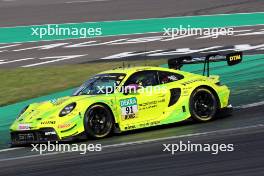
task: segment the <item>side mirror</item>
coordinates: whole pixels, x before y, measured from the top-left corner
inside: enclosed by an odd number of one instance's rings
[[[126,86],[125,85],[124,92],[122,92],[126,95],[130,94],[131,93],[136,93],[139,88],[140,90],[140,86],[137,84],[130,84]]]

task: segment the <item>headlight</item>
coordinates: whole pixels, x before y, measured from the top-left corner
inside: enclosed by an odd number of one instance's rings
[[[62,117],[67,115],[73,111],[76,106],[76,103],[72,103],[64,107],[62,111],[60,112],[59,116]]]
[[[24,107],[18,115],[16,119],[17,119],[28,109],[29,105],[25,106],[27,107]]]

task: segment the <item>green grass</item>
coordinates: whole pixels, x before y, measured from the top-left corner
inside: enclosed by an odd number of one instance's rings
[[[71,65],[56,66],[44,67],[26,68],[6,69],[0,69],[0,78],[1,82],[0,87],[0,106],[11,104],[19,101],[41,96],[71,88],[77,87],[90,77],[90,76],[99,72],[119,67],[120,67],[124,64],[121,62],[114,62],[104,63],[103,62],[99,63],[81,64]],[[147,60],[145,61],[136,61],[126,62],[125,66],[126,64],[135,65],[139,66],[148,63],[148,65],[158,65],[165,62],[164,60],[157,60],[151,61]]]

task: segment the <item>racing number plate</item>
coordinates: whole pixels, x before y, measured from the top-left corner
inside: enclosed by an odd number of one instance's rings
[[[124,99],[120,100],[121,111],[122,119],[124,120],[133,119],[137,117],[138,109],[137,100],[134,96],[133,98]]]

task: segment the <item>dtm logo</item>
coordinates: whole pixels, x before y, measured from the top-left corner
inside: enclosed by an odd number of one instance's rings
[[[230,66],[233,65],[240,63],[242,60],[242,52],[238,52],[236,53],[228,54],[226,57],[228,65]]]
[[[241,58],[241,56],[239,55],[234,55],[236,56],[231,56],[230,59],[230,61],[234,61],[242,59]]]

